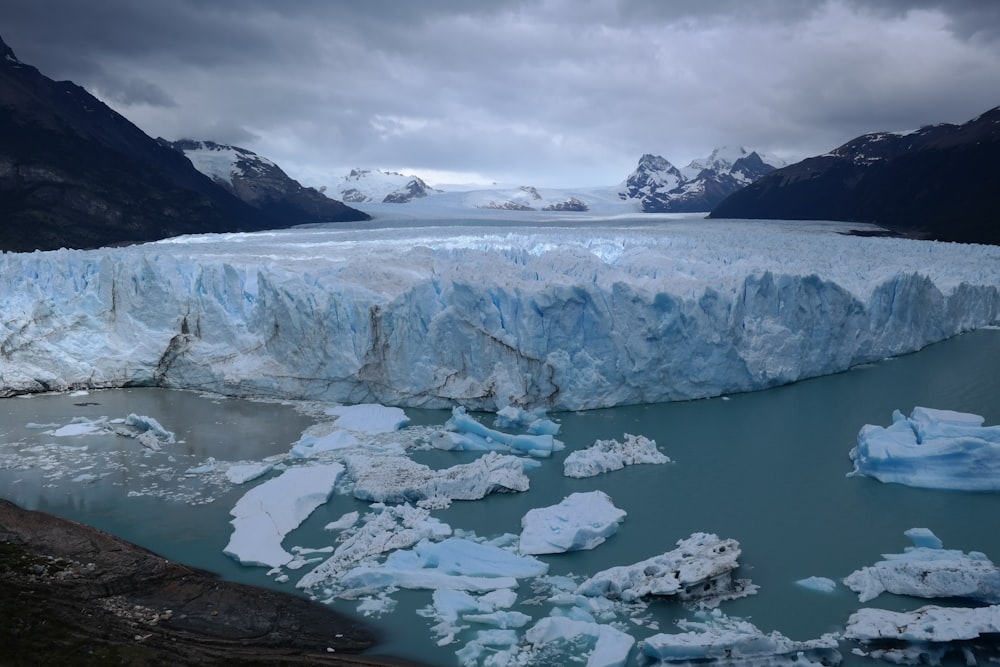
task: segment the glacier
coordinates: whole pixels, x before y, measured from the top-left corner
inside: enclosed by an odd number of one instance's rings
[[[614,218],[539,216],[526,222],[448,220],[317,227],[248,234],[188,236],[133,247],[1,254],[0,396],[42,391],[154,385],[224,394],[415,407],[454,407],[495,411],[508,406],[568,410],[690,399],[766,388],[917,350],[962,332],[1000,323],[1000,248],[847,235],[847,224],[712,221],[668,217]]]

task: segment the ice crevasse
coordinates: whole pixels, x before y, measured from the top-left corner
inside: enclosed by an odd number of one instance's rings
[[[854,237],[778,225],[704,222],[698,226],[650,225],[621,230],[609,224],[557,229],[459,227],[368,231],[294,230],[263,234],[188,237],[128,248],[1,255],[0,395],[43,390],[148,385],[208,390],[220,393],[420,407],[463,406],[494,411],[507,405],[569,410],[687,399],[765,388],[912,351],[964,331],[1000,323],[1000,248]]]

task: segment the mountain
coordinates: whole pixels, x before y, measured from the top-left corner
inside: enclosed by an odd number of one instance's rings
[[[702,160],[695,160],[683,169],[679,169],[661,156],[646,154],[641,157],[635,171],[627,177],[618,193],[623,200],[637,200],[643,212],[697,212],[710,211],[728,195],[768,173],[782,163],[774,158],[763,159],[760,154],[741,148],[720,147],[716,149],[710,156]]]
[[[86,248],[148,241],[188,233],[247,231],[288,226],[286,222],[242,201],[199,172],[183,155],[161,144],[74,83],[54,81],[18,59],[8,45],[0,41],[0,249],[14,251],[47,250],[61,247]]]
[[[1000,157],[1000,106],[961,125],[939,124],[908,132],[878,132],[860,136],[829,152],[777,170],[729,196],[710,212],[712,218],[791,219],[825,219],[873,223],[902,234],[923,239],[1000,244],[1000,169],[996,168]]]
[[[273,162],[244,148],[207,141],[181,140],[172,142],[159,138],[159,142],[184,154],[198,170],[243,201],[260,210],[271,219],[283,222],[284,226],[316,222],[358,220],[368,219],[367,215],[330,198],[314,188],[306,188],[290,177]]]
[[[335,190],[337,194],[343,201],[351,203],[364,203],[375,202],[403,204],[436,192],[417,176],[406,176],[398,172],[377,170],[353,169],[348,175],[343,177]]]

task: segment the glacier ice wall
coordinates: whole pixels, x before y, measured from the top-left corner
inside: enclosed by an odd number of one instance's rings
[[[511,404],[569,410],[695,398],[765,388],[912,351],[964,331],[1000,323],[1000,248],[846,236],[833,227],[714,221],[662,222],[642,225],[617,221],[573,227],[506,228],[449,226],[377,230],[308,229],[259,234],[188,237],[128,248],[0,255],[0,395],[55,389],[150,385],[208,390],[221,393],[434,407],[460,404],[480,410]]]

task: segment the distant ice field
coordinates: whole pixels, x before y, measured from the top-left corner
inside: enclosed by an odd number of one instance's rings
[[[568,410],[690,399],[766,388],[913,351],[961,332],[1000,323],[1000,248],[848,235],[871,226],[828,222],[725,221],[673,216],[482,213],[483,219],[472,219],[465,215],[415,221],[387,215],[371,222],[244,234],[189,236],[129,248],[0,255],[0,298],[6,306],[0,333],[6,363],[0,368],[0,393],[147,385],[206,390],[226,394],[434,408],[457,405],[494,411],[508,405]]]

